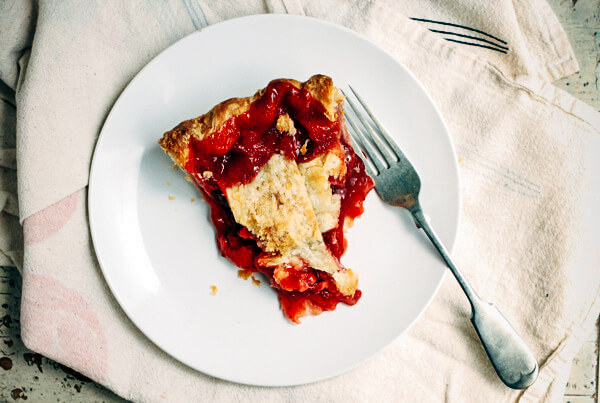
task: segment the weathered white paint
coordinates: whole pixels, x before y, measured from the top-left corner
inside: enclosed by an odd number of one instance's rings
[[[600,110],[600,0],[548,0],[557,15],[567,33],[580,65],[580,73],[559,81],[555,84],[578,98]],[[587,341],[574,359],[570,377],[565,390],[564,402],[579,403],[590,403],[597,402],[599,377],[598,372],[598,358],[599,336],[598,325],[595,325],[590,331]]]

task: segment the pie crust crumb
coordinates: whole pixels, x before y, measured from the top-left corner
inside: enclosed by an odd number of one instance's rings
[[[238,270],[238,277],[242,278],[246,280],[252,276],[252,271],[243,269],[239,269],[241,270]]]
[[[260,286],[261,285],[261,281],[257,279],[254,275],[251,275],[252,283],[257,286]]]

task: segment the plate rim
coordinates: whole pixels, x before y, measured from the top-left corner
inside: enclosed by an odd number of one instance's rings
[[[455,222],[453,224],[454,229],[446,246],[450,254],[453,253],[458,233],[461,223],[462,210],[461,181],[456,149],[446,122],[440,110],[427,90],[414,73],[392,54],[363,34],[341,25],[325,20],[309,16],[286,14],[265,13],[237,17],[221,21],[190,33],[177,40],[162,50],[143,66],[126,85],[113,104],[103,123],[96,142],[92,156],[90,167],[87,195],[88,223],[90,230],[90,236],[95,255],[103,277],[113,297],[117,302],[121,310],[143,336],[159,349],[182,364],[204,375],[244,385],[271,387],[279,387],[303,385],[307,385],[333,378],[348,372],[364,364],[385,351],[416,324],[435,298],[448,274],[448,270],[444,268],[434,290],[413,320],[408,325],[403,331],[399,333],[384,346],[378,350],[353,364],[342,368],[329,374],[308,381],[260,383],[244,381],[235,377],[219,374],[201,369],[197,366],[167,348],[144,331],[135,318],[127,308],[106,270],[98,246],[100,242],[97,235],[94,217],[94,202],[96,198],[94,190],[94,179],[97,175],[99,165],[97,156],[102,145],[106,128],[113,117],[115,111],[141,75],[148,69],[165,53],[180,45],[202,32],[211,30],[219,26],[233,24],[241,20],[256,19],[295,19],[328,26],[365,41],[391,58],[418,86],[438,116],[443,128],[443,135],[447,138],[453,158],[453,167],[457,185],[456,200],[457,209]]]

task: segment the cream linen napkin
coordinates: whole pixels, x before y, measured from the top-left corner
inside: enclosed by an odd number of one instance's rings
[[[531,16],[523,26],[515,11],[524,9],[519,3],[479,5],[472,21],[462,14],[459,23],[491,31],[497,24],[507,29],[501,36],[509,44],[511,61],[496,52],[443,41],[443,35],[428,32],[424,23],[412,21],[397,11],[401,6],[391,2],[348,2],[284,1],[280,3],[244,2],[197,3],[185,0],[141,5],[128,2],[81,3],[68,1],[46,1],[28,10],[5,6],[0,24],[2,44],[0,77],[9,88],[2,96],[16,90],[19,197],[25,242],[22,313],[22,338],[28,347],[78,370],[127,398],[138,401],[337,400],[488,401],[561,399],[570,360],[581,340],[581,324],[598,316],[600,279],[596,271],[600,256],[589,244],[592,226],[599,218],[590,206],[599,196],[587,191],[599,188],[593,157],[599,150],[600,117],[595,111],[541,80],[573,72],[577,68],[563,33],[545,3],[538,2],[535,16],[549,18],[549,28]],[[507,389],[497,379],[467,320],[468,308],[454,281],[448,277],[436,297],[417,324],[372,361],[342,376],[316,384],[286,388],[249,387],[213,379],[183,366],[155,347],[125,317],[105,285],[90,243],[86,206],[86,185],[91,154],[104,118],[123,87],[150,58],[177,39],[209,23],[239,15],[266,11],[302,13],[342,23],[364,34],[392,53],[414,72],[429,91],[447,121],[459,156],[463,203],[462,219],[454,255],[481,294],[497,304],[534,350],[542,366],[538,382],[524,392]],[[463,1],[449,7],[445,17],[440,6],[426,5],[423,9],[439,19],[459,15]]]

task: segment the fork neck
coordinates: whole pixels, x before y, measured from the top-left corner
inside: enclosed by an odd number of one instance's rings
[[[418,227],[422,229],[433,244],[446,264],[453,274],[469,300],[472,309],[482,301],[479,296],[466,280],[460,271],[455,265],[450,255],[427,220],[418,201],[417,201],[408,209],[413,217]]]

